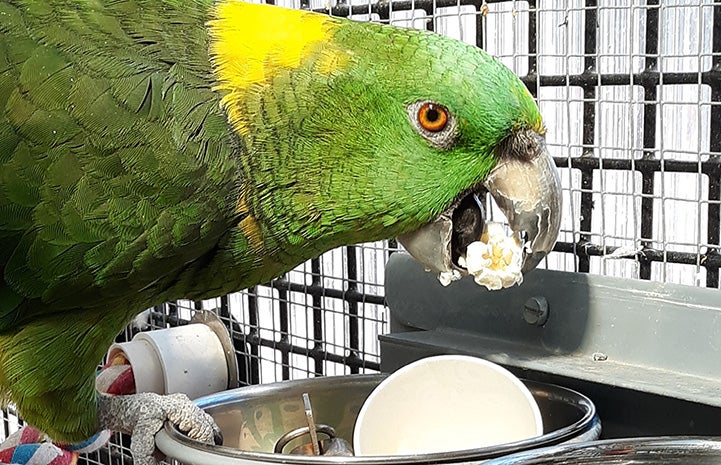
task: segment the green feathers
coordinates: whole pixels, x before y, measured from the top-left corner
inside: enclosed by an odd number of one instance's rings
[[[0,127],[5,136],[1,206],[14,211],[0,216],[0,230],[15,252],[8,259],[5,276],[25,296],[57,308],[75,308],[78,293],[92,299],[119,296],[131,289],[112,283],[138,273],[150,279],[149,265],[179,267],[211,248],[228,227],[226,211],[233,209],[234,162],[228,157],[232,141],[209,80],[200,80],[196,74],[209,73],[207,55],[204,70],[188,56],[161,46],[160,39],[169,41],[174,38],[149,29],[142,34],[127,27],[144,7],[116,4],[117,11],[75,7],[38,8],[43,14],[29,14],[39,2],[13,5],[1,4],[17,20],[5,24],[2,39],[3,49],[12,50],[17,43],[25,44],[25,54],[8,57],[0,78],[8,91]],[[202,27],[204,16],[184,18],[190,30]],[[52,35],[46,24],[62,25],[63,34]],[[137,290],[149,284],[145,282],[129,288]],[[24,315],[6,315],[16,322]]]
[[[162,3],[110,2],[104,7],[92,2],[4,2],[0,2],[0,185],[0,348],[0,395],[16,402],[26,419],[58,439],[78,440],[94,432],[93,373],[109,343],[130,317],[155,300],[169,298],[168,291],[183,281],[183,273],[212,256],[234,222],[237,171],[232,138],[212,87],[204,26],[208,11],[202,5],[187,3],[182,12],[170,10]],[[155,27],[156,21],[177,25],[167,31]],[[82,394],[65,400],[73,392]]]

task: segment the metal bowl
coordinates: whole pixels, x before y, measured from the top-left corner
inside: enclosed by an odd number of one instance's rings
[[[535,438],[491,447],[423,455],[338,457],[290,455],[273,453],[275,445],[284,434],[307,424],[301,395],[307,392],[310,396],[316,423],[332,426],[338,437],[351,441],[354,426],[360,407],[371,392],[387,375],[354,375],[348,376],[307,379],[252,386],[226,391],[198,399],[196,403],[211,414],[223,432],[224,442],[221,447],[190,440],[169,423],[156,437],[157,446],[166,455],[182,462],[203,465],[278,463],[317,464],[322,463],[346,463],[372,465],[392,464],[447,463],[493,458],[525,450],[564,443],[594,440],[600,436],[600,423],[593,404],[588,398],[572,390],[554,385],[531,381],[523,381],[532,393],[538,404],[543,418],[544,434]]]
[[[614,439],[563,446],[550,447],[511,455],[485,462],[484,465],[718,465],[721,461],[721,438],[679,437],[659,437],[655,438]]]

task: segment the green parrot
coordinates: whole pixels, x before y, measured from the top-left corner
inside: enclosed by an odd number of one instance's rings
[[[524,272],[533,268],[552,249],[560,224],[560,182],[544,143],[544,124],[531,94],[513,73],[482,50],[439,35],[235,0],[0,0],[0,399],[14,403],[25,420],[58,441],[81,441],[104,428],[133,432],[132,449],[138,464],[152,463],[152,437],[166,418],[175,422],[192,437],[209,442],[218,432],[212,420],[182,396],[137,395],[109,397],[95,393],[95,369],[116,335],[142,310],[171,299],[206,299],[265,282],[330,249],[344,245],[402,236],[410,252],[434,271],[463,270],[456,261],[464,246],[479,237],[484,219],[476,195],[489,191],[525,242]]]

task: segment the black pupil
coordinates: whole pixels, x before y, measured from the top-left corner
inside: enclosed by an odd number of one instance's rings
[[[427,120],[431,122],[436,122],[440,117],[439,112],[435,107],[431,106],[429,106],[426,116]]]

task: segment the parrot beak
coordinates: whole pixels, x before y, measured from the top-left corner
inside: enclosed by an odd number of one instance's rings
[[[522,272],[532,271],[553,248],[560,228],[561,210],[561,190],[560,177],[553,160],[546,149],[544,137],[531,130],[525,130],[514,134],[505,139],[496,150],[497,163],[483,183],[443,213],[434,221],[414,232],[399,236],[398,240],[410,254],[428,270],[441,273],[447,272],[467,274],[466,270],[458,265],[458,256],[464,254],[469,243],[480,240],[485,222],[485,211],[478,198],[477,193],[489,192],[507,219],[510,227],[524,248]]]

